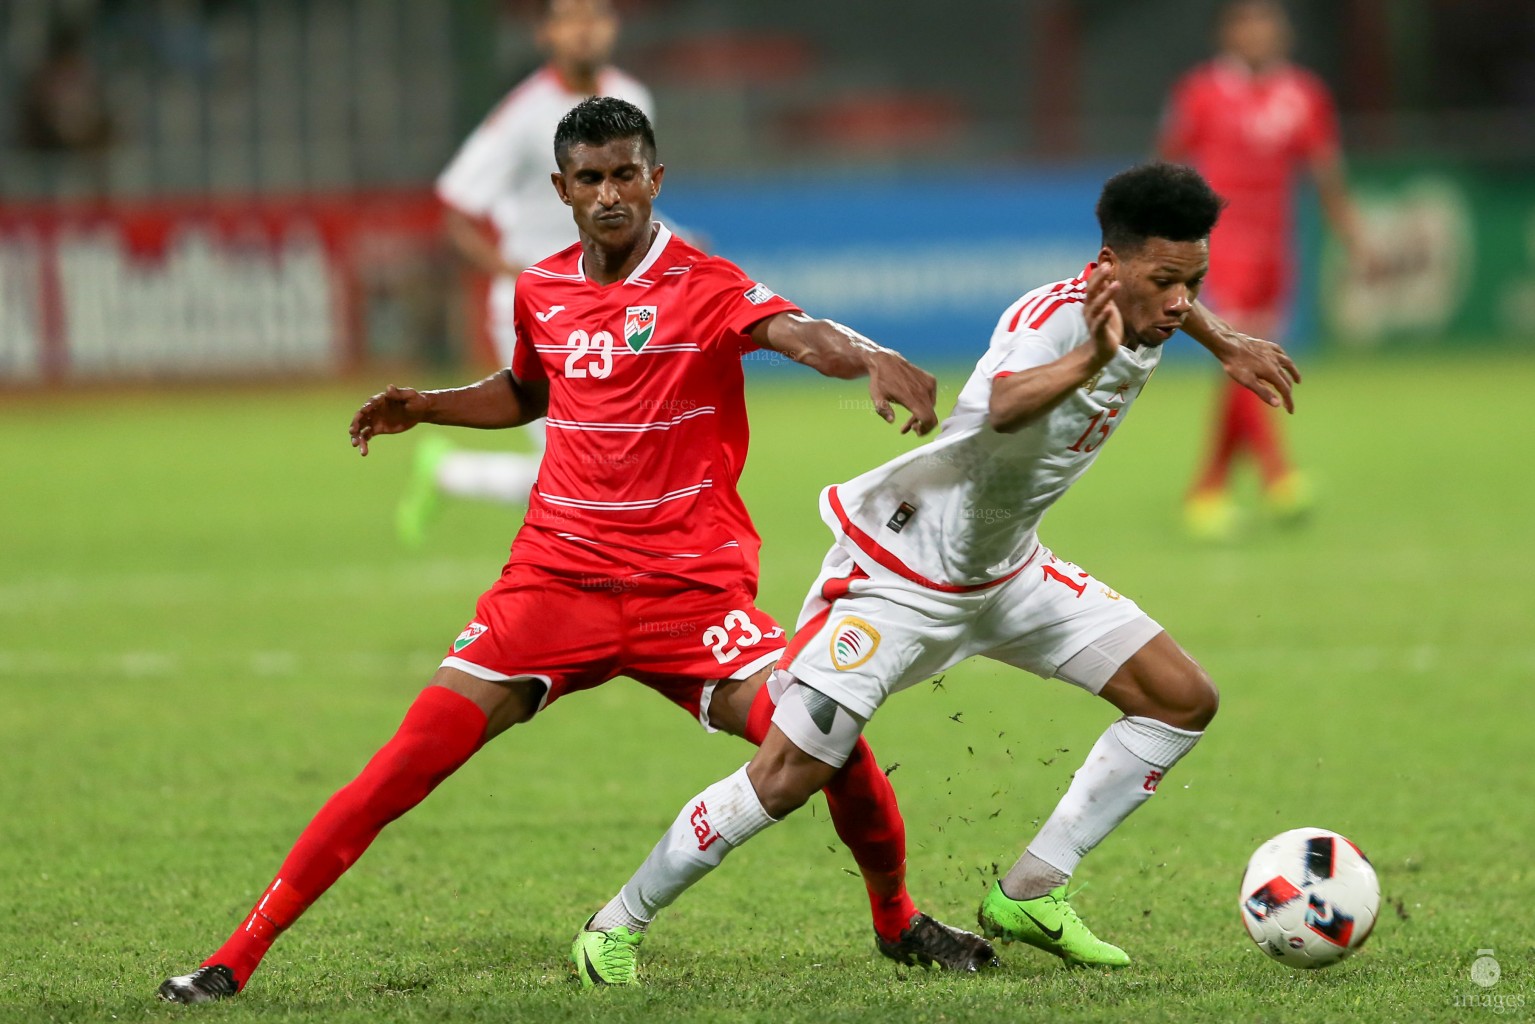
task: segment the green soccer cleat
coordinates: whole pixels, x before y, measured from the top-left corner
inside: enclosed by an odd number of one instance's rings
[[[1069,966],[1125,967],[1131,960],[1124,951],[1095,937],[1067,901],[1068,895],[1064,884],[1039,897],[1020,901],[1007,897],[997,882],[990,888],[980,906],[978,920],[984,934],[1007,943],[1021,941],[1059,957]]]
[[[422,545],[427,528],[440,508],[440,497],[437,484],[437,471],[444,458],[453,450],[449,442],[440,436],[429,434],[420,439],[416,447],[410,478],[396,510],[397,533],[402,543],[413,548]]]
[[[1236,537],[1239,523],[1235,504],[1223,489],[1200,490],[1188,497],[1185,504],[1184,515],[1185,530],[1190,537],[1201,542],[1214,543],[1229,542]]]
[[[608,985],[624,985],[635,984],[637,980],[637,950],[644,937],[644,933],[632,931],[623,925],[605,931],[589,930],[590,919],[574,939],[571,954],[571,960],[581,985],[586,988]]]
[[[1313,490],[1307,478],[1297,471],[1291,471],[1264,488],[1264,502],[1272,518],[1282,526],[1297,526],[1303,524],[1312,513],[1315,502]]]

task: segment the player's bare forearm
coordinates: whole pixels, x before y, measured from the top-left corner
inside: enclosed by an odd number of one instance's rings
[[[1182,324],[1182,330],[1222,362],[1240,346],[1240,339],[1246,337],[1200,302],[1195,302]]]
[[[492,276],[505,275],[514,275],[520,271],[506,262],[487,233],[473,218],[461,211],[450,206],[444,211],[444,222],[447,234],[454,247],[463,258],[477,269]]]
[[[993,379],[988,414],[989,427],[1000,433],[1014,433],[1050,412],[1108,363],[1113,356],[1105,357],[1090,340],[1078,346],[1056,361],[1037,367]]]
[[[752,338],[762,347],[776,351],[826,376],[839,379],[856,379],[869,374],[869,360],[874,354],[891,352],[843,324],[795,313],[781,313],[766,319],[752,329]]]
[[[421,423],[492,429],[521,426],[545,414],[547,407],[547,384],[520,382],[506,369],[463,388],[424,392],[392,385],[366,402],[354,416],[349,431],[351,442],[365,457],[369,452],[369,442],[376,436],[403,432]]]
[[[1336,156],[1320,158],[1313,164],[1312,171],[1318,191],[1318,199],[1326,222],[1337,235],[1348,253],[1351,262],[1357,265],[1365,262],[1366,256],[1356,210],[1348,192],[1342,160]]]
[[[1214,355],[1232,380],[1256,394],[1267,404],[1294,412],[1292,387],[1301,380],[1300,372],[1293,361],[1278,343],[1253,337],[1239,331],[1197,302],[1183,322],[1183,330]]]
[[[869,389],[875,412],[888,422],[895,422],[891,402],[905,407],[911,414],[902,428],[902,433],[912,430],[924,435],[936,425],[936,379],[895,352],[835,321],[817,319],[800,313],[779,313],[754,325],[750,335],[758,345],[778,352],[826,376],[841,379],[869,378]]]
[[[485,429],[501,429],[522,426],[544,415],[547,409],[547,386],[518,381],[509,369],[503,369],[473,384],[458,388],[424,392],[423,396],[428,400],[422,421],[440,425]]]

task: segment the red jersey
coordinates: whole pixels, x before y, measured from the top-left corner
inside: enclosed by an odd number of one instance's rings
[[[1228,203],[1212,236],[1211,251],[1249,261],[1263,256],[1263,250],[1280,250],[1282,259],[1291,244],[1294,178],[1312,159],[1336,152],[1339,144],[1336,110],[1324,85],[1312,72],[1288,64],[1257,74],[1231,58],[1218,58],[1191,70],[1176,85],[1163,121],[1161,151],[1198,169]],[[1212,270],[1222,264],[1219,256],[1212,260]]]
[[[749,442],[741,356],[757,348],[746,332],[765,317],[798,309],[724,259],[709,256],[660,226],[645,258],[626,279],[603,287],[586,278],[579,243],[525,270],[517,282],[513,314],[518,343],[511,369],[519,380],[548,380],[547,444],[524,524],[513,544],[511,560],[578,575],[656,573],[695,578],[722,574],[755,593],[760,541],[737,489]]]

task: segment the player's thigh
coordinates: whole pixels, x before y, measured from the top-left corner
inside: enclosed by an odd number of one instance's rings
[[[911,584],[874,580],[860,576],[833,590],[831,600],[823,600],[813,615],[804,619],[778,667],[866,721],[890,695],[940,673],[979,650],[973,623],[985,603],[981,596],[944,594]],[[817,599],[814,590],[807,608]]]
[[[431,685],[441,686],[461,695],[474,702],[487,717],[484,738],[487,742],[512,726],[529,720],[541,705],[545,692],[545,685],[539,681],[527,678],[515,678],[504,681],[489,681],[455,668],[439,666],[431,680]]]
[[[694,716],[709,732],[720,728],[739,734],[746,724],[741,705],[749,711],[750,698],[784,650],[787,634],[772,616],[756,606],[754,595],[739,580],[650,580],[626,593],[621,672],[655,690]],[[721,707],[718,722],[713,707],[722,686],[729,706]]]
[[[978,627],[987,646],[984,656],[1048,679],[1060,678],[1097,695],[1119,667],[1162,630],[1134,601],[1092,576],[1089,572],[1042,547],[1037,559],[999,589]]]
[[[532,716],[566,694],[599,685],[617,674],[623,611],[618,593],[613,587],[584,587],[577,581],[521,566],[510,566],[490,589],[479,597],[473,618],[449,646],[438,672],[466,687],[461,677],[470,677],[491,688],[478,687],[470,699],[493,699],[497,688],[521,695],[509,702],[496,702],[498,731]]]

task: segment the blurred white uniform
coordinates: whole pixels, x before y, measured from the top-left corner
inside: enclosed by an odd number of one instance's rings
[[[468,138],[435,183],[440,200],[468,215],[489,218],[498,232],[500,251],[509,264],[528,267],[576,242],[577,234],[570,209],[561,202],[549,178],[557,169],[553,151],[553,137],[560,118],[587,96],[569,91],[553,68],[546,65],[514,88]],[[502,276],[493,283],[490,301],[491,324],[501,363],[510,367],[515,339],[512,324],[513,278]],[[607,67],[598,74],[599,94],[628,100],[653,118],[652,99],[647,89],[626,73]]]
[[[1048,678],[1059,677],[1097,693],[1113,671],[1161,629],[1132,602],[1040,545],[1036,530],[1047,509],[1089,468],[1160,362],[1161,347],[1121,348],[1104,369],[1042,418],[1010,435],[988,426],[989,403],[994,380],[1055,361],[1089,339],[1082,302],[1090,265],[1080,277],[1034,290],[1010,306],[935,440],[821,494],[822,516],[837,538],[805,603],[795,637],[780,667],[865,720],[892,693],[935,675],[971,655],[984,655]],[[1088,648],[1112,634],[1108,649],[1095,653]]]
[[[508,263],[528,267],[571,245],[578,237],[570,208],[560,200],[549,178],[557,169],[552,141],[559,119],[587,96],[569,89],[552,66],[545,65],[514,88],[466,140],[436,182],[436,193],[443,202],[470,216],[488,218],[497,230],[499,251]],[[439,487],[449,494],[514,502],[525,502],[536,475],[539,456],[456,450],[444,458],[435,470]],[[502,275],[492,282],[489,298],[489,325],[501,366],[511,366],[516,338],[513,323],[514,277]],[[634,78],[609,66],[598,74],[598,94],[627,100],[653,118],[653,104],[649,91]],[[544,441],[544,421],[537,420],[526,428],[541,453]]]

